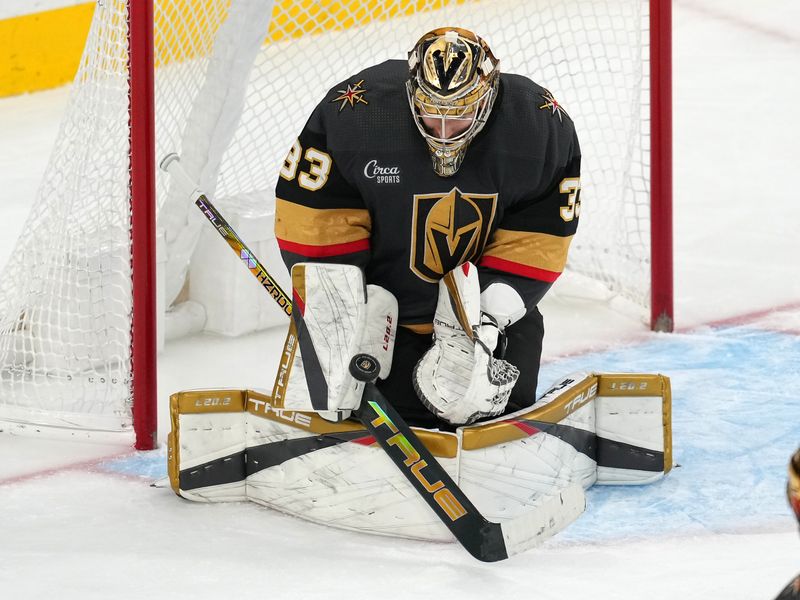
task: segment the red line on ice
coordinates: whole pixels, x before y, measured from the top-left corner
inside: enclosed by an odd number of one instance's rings
[[[79,462],[40,470],[0,479],[0,486],[5,485],[20,483],[38,478],[45,478],[66,471],[83,471],[113,475],[123,477],[128,477],[124,474],[97,469],[97,467],[104,462],[138,454],[138,451],[132,450],[125,450],[127,451]]]

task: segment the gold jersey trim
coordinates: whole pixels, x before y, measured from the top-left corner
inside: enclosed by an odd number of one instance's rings
[[[371,227],[371,219],[367,209],[314,209],[281,199],[276,197],[275,234],[278,239],[306,245],[313,245],[317,246],[334,245],[363,240],[370,237]]]
[[[573,236],[558,236],[536,232],[527,232],[497,229],[494,233],[482,256],[490,256],[524,265],[558,273],[563,272],[567,259],[568,250]]]

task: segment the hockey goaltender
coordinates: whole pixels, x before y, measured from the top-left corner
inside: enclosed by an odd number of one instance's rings
[[[207,502],[250,500],[316,522],[357,531],[430,540],[458,540],[481,560],[498,560],[534,545],[571,523],[585,508],[584,489],[595,484],[646,484],[662,478],[671,468],[670,386],[663,375],[575,373],[557,382],[539,398],[535,397],[544,329],[537,305],[563,270],[580,214],[580,150],[572,121],[550,92],[525,77],[500,73],[499,63],[483,39],[461,28],[439,28],[424,35],[410,51],[408,61],[388,61],[358,73],[332,89],[314,111],[286,157],[276,190],[276,237],[292,277],[292,319],[273,391],[241,390],[188,391],[172,395],[169,471],[172,488],[185,499]],[[355,355],[365,356],[378,381],[349,368]]]

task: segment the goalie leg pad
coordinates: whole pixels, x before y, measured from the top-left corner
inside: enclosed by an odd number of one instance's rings
[[[572,374],[558,381],[541,396],[535,405],[480,424],[458,428],[461,443],[459,483],[465,493],[481,508],[494,507],[498,516],[514,514],[575,483],[587,488],[595,484],[610,485],[639,485],[651,483],[663,477],[671,469],[671,403],[669,379],[662,375],[638,374],[593,374],[580,372]]]
[[[210,502],[248,499],[319,523],[367,532],[435,540],[453,539],[448,531],[380,448],[369,444],[370,436],[359,422],[329,423],[315,413],[273,409],[269,395],[243,390],[208,390],[176,393],[171,400],[172,431],[169,436],[168,470],[174,491],[186,499]],[[613,375],[578,373],[560,380],[545,393],[536,405],[487,422],[458,428],[456,433],[417,429],[417,434],[483,515],[498,522],[515,518],[562,494],[573,494],[576,486],[587,488],[593,484],[644,484],[664,476],[671,464],[669,379],[660,375]],[[620,464],[620,448],[624,449],[624,464]]]
[[[638,485],[653,482],[664,476],[672,467],[671,407],[671,390],[669,377],[655,374],[599,374],[598,399],[595,403],[597,446],[597,483],[607,485]]]
[[[168,436],[168,473],[172,489],[178,494],[187,499],[204,502],[218,502],[246,500],[246,430],[245,393],[237,390],[207,390],[174,394],[170,398],[171,431]]]

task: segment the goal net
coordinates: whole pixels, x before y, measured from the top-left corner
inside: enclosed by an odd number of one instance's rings
[[[634,0],[154,0],[156,157],[178,151],[184,168],[223,211],[270,211],[281,161],[315,105],[331,86],[371,64],[403,57],[423,32],[446,24],[471,29],[488,41],[503,71],[524,74],[553,92],[575,122],[583,153],[581,227],[571,249],[568,271],[601,283],[604,288],[646,309],[650,301],[650,182],[649,1]],[[130,170],[127,1],[105,0],[97,4],[86,47],[55,146],[23,234],[0,278],[0,419],[104,430],[126,430],[132,426]],[[164,302],[167,307],[179,301],[202,228],[207,226],[185,193],[159,171],[156,184],[159,226],[164,238]]]

